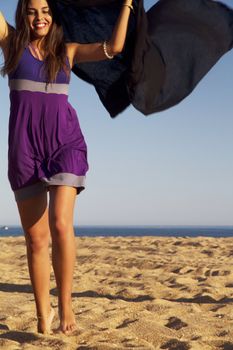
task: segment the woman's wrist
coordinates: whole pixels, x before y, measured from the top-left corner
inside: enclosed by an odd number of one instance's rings
[[[105,40],[102,45],[103,47],[104,52],[105,56],[109,59],[113,59],[114,57],[114,55],[111,55],[108,51],[108,47],[107,46],[108,44],[106,40]]]
[[[134,1],[130,0],[125,0],[122,5],[122,6],[126,6],[127,7],[134,12],[134,9],[132,3]]]

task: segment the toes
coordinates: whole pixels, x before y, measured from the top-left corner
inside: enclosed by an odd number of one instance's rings
[[[77,324],[76,323],[72,325],[71,326],[71,330],[73,331],[77,330]]]
[[[63,325],[61,329],[64,334],[68,334],[69,332],[69,326],[67,325]]]
[[[71,334],[71,333],[77,329],[77,324],[70,324],[72,325],[68,325],[66,326],[61,328],[62,332],[67,335]]]
[[[65,334],[67,334],[67,328],[68,327],[64,326],[62,328],[61,326],[61,331]]]

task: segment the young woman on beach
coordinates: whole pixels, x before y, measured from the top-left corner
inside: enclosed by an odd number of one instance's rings
[[[68,101],[68,88],[71,70],[74,64],[82,62],[106,60],[111,59],[123,50],[125,41],[130,13],[132,9],[132,0],[123,0],[119,16],[110,39],[106,38],[105,43],[99,42],[89,44],[65,43],[63,30],[53,11],[51,0],[19,0],[16,12],[16,29],[7,23],[0,11],[0,44],[4,57],[4,65],[1,73],[9,76],[10,100],[11,104],[9,124],[8,175],[11,186],[14,192],[25,237],[29,272],[34,293],[38,321],[37,326],[38,332],[45,333],[50,332],[55,310],[50,305],[50,271],[49,248],[50,236],[52,243],[52,261],[58,292],[58,307],[60,322],[59,330],[69,335],[77,326],[72,308],[72,284],[76,250],[73,226],[73,213],[76,197],[85,187],[85,175],[88,169],[87,148],[76,113]],[[49,192],[49,203],[47,199],[47,192]]]

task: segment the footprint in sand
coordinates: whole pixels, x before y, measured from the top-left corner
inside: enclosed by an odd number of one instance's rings
[[[9,330],[9,327],[5,324],[1,324],[0,322],[0,330]]]
[[[127,319],[125,319],[121,324],[116,327],[116,329],[124,328],[128,326],[128,324],[134,323],[135,322],[139,320],[137,319],[133,320]]]
[[[220,309],[226,306],[225,304],[221,304],[223,305],[218,305],[214,307],[211,309],[210,310],[210,311],[215,312],[216,312]]]
[[[233,288],[233,282],[231,283],[229,283],[224,286],[227,288]]]
[[[187,323],[184,322],[180,319],[176,317],[170,317],[168,322],[165,326],[169,328],[171,328],[177,330],[178,330],[184,327],[187,327]]]
[[[229,334],[229,332],[224,330],[220,332],[216,335],[219,337],[223,337]]]
[[[191,241],[184,244],[184,245],[188,246],[199,247],[203,247],[203,245],[202,244],[198,242],[193,242]]]
[[[222,272],[218,270],[213,271],[211,272],[211,276],[217,276],[222,275],[220,276],[225,276],[230,274],[230,271],[222,271]]]
[[[225,315],[223,314],[217,314],[213,316],[219,318],[224,318]]]
[[[176,279],[172,280],[171,280],[169,285],[167,286],[170,288],[180,288],[184,287],[184,285],[177,282],[176,283]]]
[[[118,347],[118,349],[136,349],[140,350],[141,349],[145,349],[144,346],[140,346],[140,344],[138,344],[138,340],[136,345],[135,343],[135,338],[133,337],[131,338],[125,338],[120,342],[124,345],[122,347]]]
[[[198,282],[202,282],[207,280],[207,278],[205,277],[198,277],[196,278]]]
[[[206,270],[208,271],[205,271],[204,275],[206,276],[210,276],[211,272],[211,270]]]
[[[180,268],[177,268],[173,270],[170,271],[177,274],[179,274],[181,269],[182,269],[182,267],[178,267]]]
[[[226,276],[230,274],[232,273],[228,270],[221,271],[217,270],[208,270],[205,272],[205,276]]]
[[[183,274],[181,275],[188,274],[194,271],[194,269],[193,269],[188,266],[184,267],[180,267],[173,270],[171,272],[178,274]]]
[[[211,276],[219,276],[219,270],[215,270],[217,271],[212,271]]]
[[[201,339],[201,336],[194,336],[190,339],[193,341],[195,341]]]
[[[210,250],[202,250],[201,253],[206,254],[211,257],[212,255],[213,257],[214,252]]]
[[[216,300],[212,297],[209,295],[204,295],[201,293],[199,293],[195,295],[192,300],[194,301],[192,302],[203,303],[216,303]]]
[[[182,342],[176,339],[170,339],[169,341],[162,345],[161,345],[160,349],[177,350],[187,350],[191,349],[191,346],[186,342]]]
[[[231,274],[231,271],[227,270],[222,272],[224,273],[221,275],[226,276]]]
[[[176,241],[178,242],[174,242],[173,245],[178,246],[178,245],[182,245],[183,242],[181,241]]]

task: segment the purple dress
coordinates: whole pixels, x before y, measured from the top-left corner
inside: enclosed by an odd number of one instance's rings
[[[68,90],[70,79],[62,69],[58,74],[56,80],[53,84],[49,84],[46,91],[46,80],[43,71],[43,66],[44,62],[34,57],[28,47],[26,47],[15,71],[9,75],[10,101],[11,105],[9,122],[8,175],[12,190],[14,191],[16,200],[20,200],[32,197],[36,194],[47,190],[49,185],[64,185],[76,187],[79,194],[85,187],[85,176],[88,169],[87,154],[87,147],[79,123],[76,112],[68,101]]]

